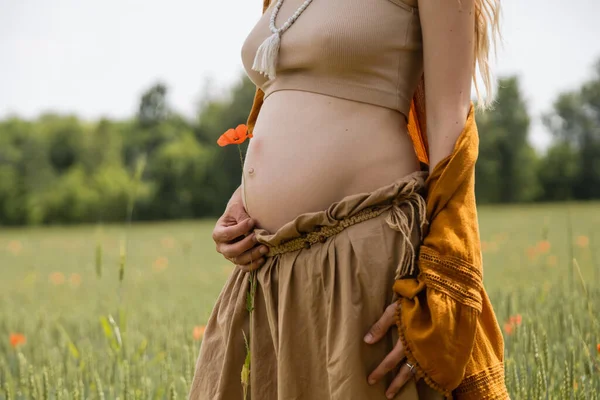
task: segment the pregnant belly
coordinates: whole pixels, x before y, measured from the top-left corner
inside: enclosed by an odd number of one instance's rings
[[[273,232],[302,213],[319,211],[348,195],[370,191],[390,183],[416,170],[418,165],[411,141],[407,134],[405,117],[399,112],[381,107],[303,91],[280,91],[272,94],[265,100],[254,129],[254,136],[249,145],[244,167],[243,196],[247,211],[257,222],[258,226]]]

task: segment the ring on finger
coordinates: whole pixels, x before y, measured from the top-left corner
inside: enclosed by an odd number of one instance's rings
[[[409,370],[413,375],[416,374],[415,366],[412,364],[408,362],[404,363],[408,366]]]

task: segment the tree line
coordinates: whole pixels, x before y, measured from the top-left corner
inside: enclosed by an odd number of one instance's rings
[[[85,121],[73,115],[44,114],[31,121],[12,116],[0,121],[0,225],[14,225],[122,221],[127,218],[130,205],[135,201],[134,220],[155,220],[212,217],[220,215],[230,195],[240,183],[241,169],[238,149],[233,146],[221,148],[216,145],[217,138],[226,130],[245,122],[254,96],[255,86],[244,76],[225,97],[209,97],[200,105],[196,118],[189,120],[169,107],[167,86],[158,82],[140,97],[138,112],[134,117],[122,120]],[[560,94],[551,108],[541,119],[552,134],[552,144],[544,154],[538,154],[529,142],[530,119],[517,76],[499,79],[495,107],[477,115],[480,138],[480,153],[476,171],[476,192],[479,203],[506,203],[600,199],[600,61],[591,78],[575,90]]]

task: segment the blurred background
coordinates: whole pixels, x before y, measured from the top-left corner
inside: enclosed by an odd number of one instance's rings
[[[231,194],[240,183],[241,169],[238,148],[216,146],[216,139],[227,129],[246,122],[255,90],[242,69],[240,54],[243,41],[261,15],[261,0],[200,1],[80,0],[0,0],[0,399],[152,399],[186,397],[209,312],[234,267],[215,252],[210,233]],[[480,137],[480,153],[476,174],[485,280],[505,337],[507,381],[513,399],[596,399],[600,393],[600,178],[600,7],[598,0],[502,0],[502,35],[493,67],[497,77],[495,108],[477,115]]]
[[[218,149],[214,141],[226,129],[245,122],[255,89],[243,72],[240,56],[242,43],[261,13],[261,1],[212,2],[175,0],[169,3],[131,0],[84,2],[73,0],[2,0],[0,18],[0,221],[5,225],[122,221],[136,161],[145,156],[146,166],[137,192],[135,220],[146,220],[217,216],[240,179],[237,149]],[[502,43],[493,69],[499,78],[495,110],[479,116],[481,143],[477,188],[480,203],[586,200],[600,197],[600,48],[599,3],[592,0],[573,0],[565,10],[565,2],[536,0],[524,2],[503,0]]]

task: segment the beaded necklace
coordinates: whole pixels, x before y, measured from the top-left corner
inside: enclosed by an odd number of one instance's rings
[[[276,78],[276,69],[280,46],[281,37],[291,26],[298,18],[302,13],[310,4],[313,0],[306,0],[284,24],[281,28],[276,28],[275,21],[284,0],[278,0],[273,9],[270,19],[270,30],[272,33],[260,46],[257,51],[252,68],[270,79]]]

